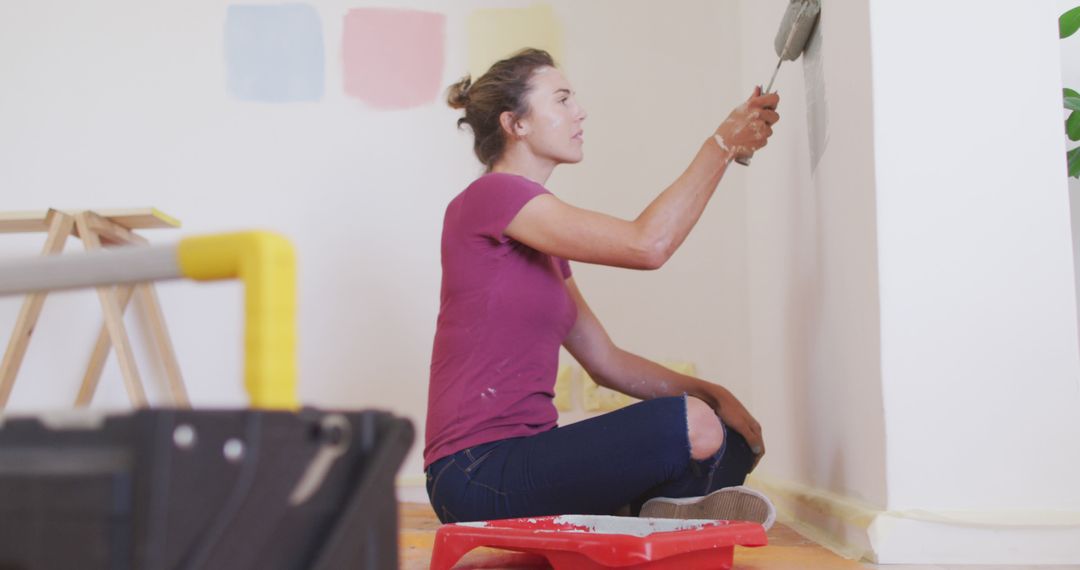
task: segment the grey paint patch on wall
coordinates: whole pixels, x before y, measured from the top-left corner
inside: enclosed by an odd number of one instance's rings
[[[811,171],[815,172],[820,160],[826,149],[829,139],[829,128],[828,109],[822,51],[822,28],[823,20],[819,20],[806,47],[803,57],[803,65],[805,86]]]

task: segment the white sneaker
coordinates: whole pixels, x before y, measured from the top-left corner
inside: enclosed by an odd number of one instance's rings
[[[744,486],[721,488],[703,497],[672,498],[660,497],[651,499],[642,506],[639,517],[679,519],[704,519],[750,521],[759,523],[767,530],[774,524],[776,515],[775,508],[769,499],[762,493]]]

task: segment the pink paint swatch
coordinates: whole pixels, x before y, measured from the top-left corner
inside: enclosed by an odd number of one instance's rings
[[[432,102],[440,92],[444,62],[445,18],[443,14],[411,10],[376,8],[357,8],[349,11],[345,16],[343,44],[344,88],[347,95],[355,97],[376,108],[390,110],[411,108]]]

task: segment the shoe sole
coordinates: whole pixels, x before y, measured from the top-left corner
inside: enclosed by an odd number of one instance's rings
[[[653,498],[642,506],[639,516],[652,518],[732,520],[755,522],[764,525],[767,529],[773,525],[774,511],[767,499],[756,493],[737,488],[724,488],[703,497],[684,499]]]

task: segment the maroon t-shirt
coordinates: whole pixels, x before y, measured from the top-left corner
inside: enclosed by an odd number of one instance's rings
[[[424,465],[471,446],[507,438],[532,435],[555,427],[558,416],[553,401],[560,345],[576,320],[577,312],[563,281],[572,275],[567,261],[542,253],[504,235],[505,228],[528,201],[549,191],[525,177],[493,172],[479,178],[449,203],[444,220],[441,255],[443,272],[441,299],[431,361]]]

